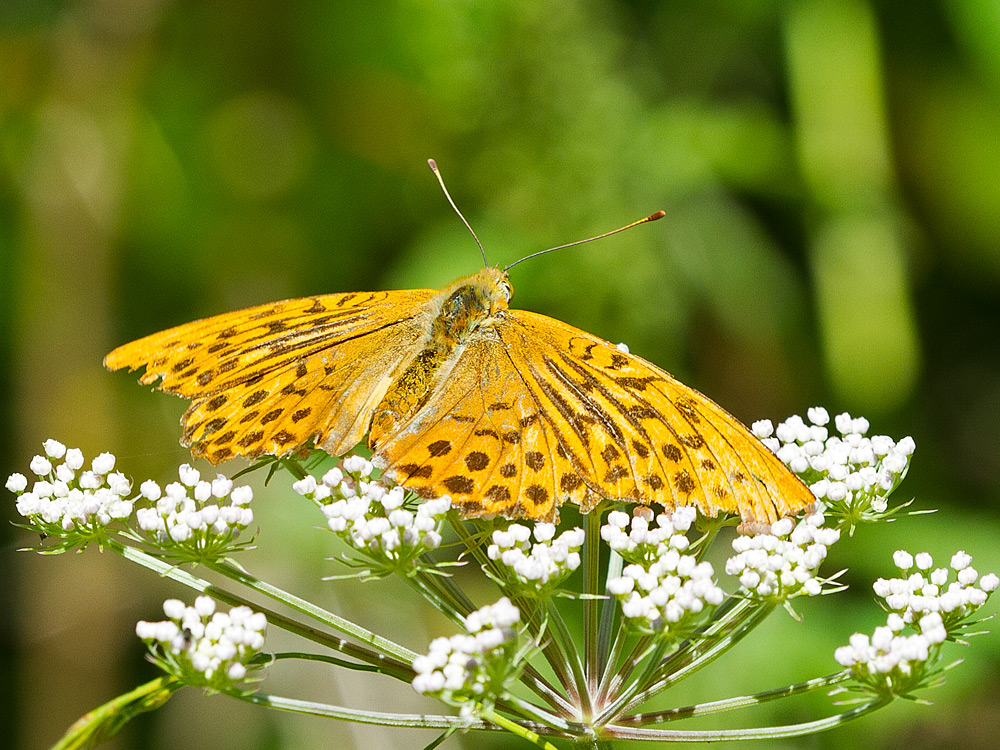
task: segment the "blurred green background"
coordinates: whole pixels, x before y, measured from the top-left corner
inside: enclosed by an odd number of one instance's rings
[[[55,437],[92,455],[110,448],[130,476],[168,480],[187,454],[177,443],[183,403],[101,368],[102,355],[120,343],[195,318],[286,297],[335,291],[440,286],[479,267],[480,255],[424,165],[433,156],[495,264],[609,229],[663,208],[666,219],[607,240],[548,255],[514,269],[515,303],[621,342],[712,396],[745,421],[804,412],[813,403],[870,417],[875,432],[916,438],[915,463],[900,492],[938,513],[859,533],[839,548],[827,571],[850,565],[850,592],[803,606],[804,624],[780,614],[696,683],[664,697],[663,706],[737,695],[834,671],[833,648],[880,620],[869,582],[890,572],[892,549],[971,552],[980,570],[1000,570],[998,534],[1000,390],[1000,4],[994,0],[830,0],[722,2],[397,0],[393,2],[128,0],[1,0],[0,31],[0,470],[23,471],[44,438]],[[34,540],[3,523],[0,571],[0,704],[6,717],[0,747],[47,747],[79,715],[153,674],[133,633],[136,619],[156,619],[163,597],[187,593],[98,550],[44,559],[14,550]],[[278,484],[257,496],[261,548],[241,560],[262,576],[385,631],[417,650],[449,628],[395,583],[321,583],[332,547],[309,508]],[[189,691],[128,727],[111,748],[420,747],[433,736],[279,715]],[[755,746],[790,748],[994,748],[1000,731],[998,638],[978,638],[928,707],[898,703],[875,716],[818,737]],[[314,668],[268,678],[268,690],[369,709],[437,711],[405,687]],[[721,720],[722,724],[808,720],[829,702],[824,697]],[[477,735],[449,740],[456,747],[514,746]]]

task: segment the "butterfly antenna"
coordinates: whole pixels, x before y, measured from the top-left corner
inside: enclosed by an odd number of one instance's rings
[[[665,212],[661,210],[642,219],[608,232],[596,236],[554,247],[533,253],[514,261],[503,269],[505,272],[514,266],[529,259],[557,250],[583,244],[610,236],[642,224],[660,219],[665,216]]]
[[[474,238],[481,251],[485,266],[489,265],[483,245],[469,223],[454,202],[449,193],[434,159],[429,159],[428,164],[430,168],[435,175],[448,201]]]

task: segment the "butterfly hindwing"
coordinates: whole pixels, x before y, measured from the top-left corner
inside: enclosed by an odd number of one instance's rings
[[[336,455],[354,447],[367,429],[369,415],[398,368],[418,349],[426,327],[423,304],[435,294],[427,289],[389,292],[333,294],[269,304],[189,323],[133,342],[111,352],[104,361],[110,369],[146,367],[140,381],[193,400],[182,420],[185,445],[191,445],[193,455],[206,457],[214,463],[239,455],[287,454],[313,438]]]
[[[581,506],[592,506],[597,499],[581,481],[571,493],[559,492],[558,443],[519,372],[514,367],[496,336],[487,333],[470,342],[423,408],[416,413],[393,434],[383,435],[373,430],[370,443],[376,451],[374,460],[392,477],[423,496],[434,497],[447,494],[466,517],[492,514],[539,519],[553,519],[557,502],[570,497]]]

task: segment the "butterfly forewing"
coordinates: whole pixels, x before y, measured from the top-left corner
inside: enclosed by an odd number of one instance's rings
[[[207,457],[213,463],[239,455],[287,454],[313,438],[341,453],[354,446],[368,429],[368,416],[398,368],[418,351],[427,326],[423,305],[435,293],[426,289],[390,292],[334,294],[270,304],[197,321],[118,347],[104,361],[110,369],[147,367],[141,382],[158,383],[157,388],[194,399],[182,420],[185,442],[195,455]]]
[[[736,419],[705,396],[684,385],[659,368],[596,337],[548,317],[512,309],[509,328],[501,326],[501,334],[511,342],[507,348],[532,390],[552,399],[553,425],[569,436],[563,443],[588,445],[594,473],[583,478],[596,482],[602,495],[670,505],[695,502],[705,513],[736,512],[744,517],[770,521],[814,502],[812,494],[775,456]]]

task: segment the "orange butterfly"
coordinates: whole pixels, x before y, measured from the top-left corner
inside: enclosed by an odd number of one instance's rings
[[[744,426],[711,400],[650,363],[595,336],[545,316],[507,307],[512,292],[506,269],[487,267],[442,289],[331,294],[267,304],[182,325],[116,348],[103,361],[109,369],[146,367],[141,382],[193,400],[182,419],[184,444],[214,464],[236,456],[287,455],[310,441],[335,457],[349,451],[367,435],[374,463],[390,477],[425,498],[448,494],[466,518],[489,514],[553,521],[561,504],[568,501],[589,512],[603,497],[666,507],[694,503],[707,515],[734,511],[746,520],[773,521],[815,501],[810,491]],[[662,211],[636,224],[662,217]]]

